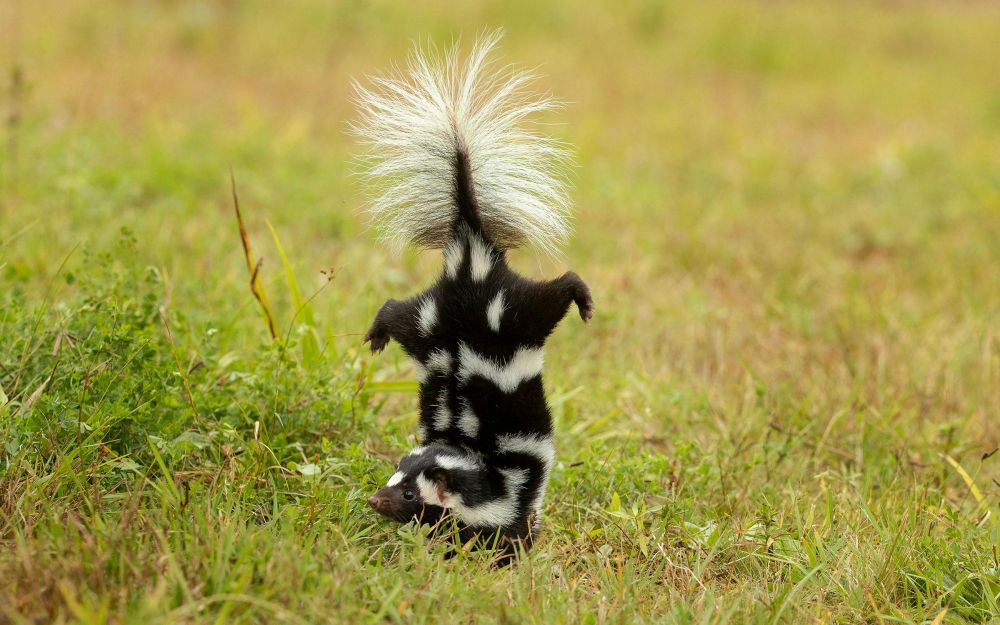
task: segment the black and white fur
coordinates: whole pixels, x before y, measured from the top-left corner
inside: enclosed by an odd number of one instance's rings
[[[537,282],[518,275],[507,264],[506,251],[527,241],[548,252],[568,234],[565,188],[555,172],[565,153],[552,139],[518,128],[525,115],[552,107],[550,99],[532,99],[523,91],[527,75],[515,72],[508,77],[488,72],[487,54],[499,38],[494,34],[477,45],[464,69],[453,51],[438,65],[419,54],[410,60],[409,74],[375,80],[373,90],[357,86],[363,121],[355,129],[373,149],[366,172],[383,190],[370,210],[388,240],[444,249],[444,269],[434,286],[406,300],[387,300],[364,337],[375,353],[395,339],[417,363],[420,386],[420,437],[423,445],[448,445],[475,455],[492,501],[479,516],[460,507],[449,508],[461,523],[479,528],[494,527],[511,538],[529,538],[538,519],[554,455],[551,420],[542,385],[543,344],[573,303],[586,322],[595,309],[587,285],[572,271],[552,281]],[[465,501],[473,492],[457,491]]]
[[[522,495],[521,485],[527,480],[528,468],[502,469],[490,464],[479,454],[464,448],[439,443],[413,449],[400,461],[398,468],[385,485],[369,499],[369,505],[385,517],[403,523],[413,521],[434,526],[439,530],[441,522],[450,516],[458,521],[459,539],[463,545],[474,540],[484,544],[496,544],[500,549],[499,564],[506,564],[516,552],[516,544],[528,549],[534,537],[534,528],[528,519],[518,519],[518,511],[524,504],[519,500]]]

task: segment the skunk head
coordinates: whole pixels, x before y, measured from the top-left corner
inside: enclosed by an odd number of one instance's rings
[[[459,474],[479,469],[477,459],[461,448],[448,445],[436,444],[414,449],[401,460],[397,471],[390,477],[385,486],[376,492],[368,501],[369,505],[380,514],[395,521],[405,523],[415,519],[422,523],[436,523],[454,503],[461,502],[461,497],[456,491]]]

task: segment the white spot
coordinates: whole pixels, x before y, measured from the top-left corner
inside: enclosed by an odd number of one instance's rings
[[[403,472],[396,471],[389,479],[386,484],[387,487],[391,487],[396,485],[400,483],[406,476]]]
[[[416,455],[420,455],[426,451],[426,447],[422,446],[418,447],[417,447],[410,451],[408,455],[412,456]]]
[[[444,249],[445,270],[448,277],[453,279],[457,276],[458,270],[464,260],[465,244],[461,237],[456,237],[449,242]]]
[[[495,332],[499,332],[501,317],[505,309],[505,302],[504,291],[502,288],[490,302],[487,307],[486,312],[488,323],[491,329]]]
[[[452,357],[450,353],[443,349],[435,349],[428,356],[425,365],[426,369],[430,371],[434,371],[442,373],[450,373],[452,370]]]
[[[511,393],[523,382],[541,374],[543,366],[544,352],[542,348],[519,348],[506,364],[502,364],[476,353],[463,342],[459,344],[459,359],[458,378],[465,383],[472,375],[478,375],[489,380],[506,393]]]
[[[460,519],[471,526],[480,527],[498,527],[510,524],[517,518],[518,510],[517,502],[520,492],[528,478],[528,469],[501,469],[500,473],[504,475],[505,481],[505,492],[503,496],[495,500],[474,506],[465,506],[459,493],[451,497],[451,508]]]
[[[421,335],[426,337],[432,332],[438,320],[438,313],[437,304],[435,300],[428,298],[421,305],[419,311],[418,325]]]
[[[427,440],[429,435],[429,431],[425,425],[421,424],[418,428],[419,439],[423,442],[427,442]]]
[[[482,468],[479,464],[469,457],[449,455],[442,455],[435,458],[438,466],[447,470],[458,469],[468,471],[472,471]]]
[[[470,407],[463,401],[463,405],[457,423],[459,430],[466,436],[472,438],[477,438],[480,424],[478,417]]]
[[[436,431],[443,431],[450,428],[453,416],[448,406],[448,392],[446,388],[441,390],[438,396],[436,409],[433,418],[433,426]]]
[[[493,258],[492,251],[478,235],[471,234],[469,237],[471,256],[470,268],[472,280],[481,281],[485,279],[493,265]]]

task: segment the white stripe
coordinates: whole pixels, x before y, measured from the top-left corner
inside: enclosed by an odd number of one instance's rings
[[[459,493],[452,498],[451,507],[460,519],[471,526],[480,527],[500,527],[510,524],[516,519],[518,512],[517,500],[520,492],[528,478],[528,469],[503,469],[499,471],[505,476],[505,495],[499,499],[474,506],[465,506]]]
[[[532,501],[531,506],[532,511],[537,515],[540,516],[542,507],[546,493],[548,478],[548,473],[547,471],[545,477],[542,481],[535,496]]]
[[[437,323],[438,317],[437,304],[435,300],[429,298],[420,305],[418,324],[421,335],[426,337],[431,333]]]
[[[519,348],[506,364],[501,364],[491,359],[486,358],[475,352],[463,342],[459,344],[459,359],[458,378],[465,383],[472,375],[478,375],[491,381],[504,392],[511,393],[523,382],[541,374],[543,366],[544,352],[542,348]]]
[[[504,291],[502,288],[490,302],[487,307],[486,312],[488,323],[491,329],[499,333],[501,317],[505,309],[505,304]]]
[[[412,450],[407,454],[408,456],[419,455],[425,452],[427,447],[421,446],[417,447]]]
[[[419,361],[415,361],[414,364],[415,370],[415,374],[417,381],[421,384],[426,381],[428,375],[428,371],[426,367],[421,363]]]
[[[545,495],[550,472],[555,456],[555,448],[551,437],[536,435],[522,435],[507,434],[497,436],[496,441],[497,448],[499,452],[523,453],[533,455],[542,462],[544,474],[537,492],[531,503],[531,508],[536,514],[540,514]]]
[[[466,436],[472,438],[477,438],[480,424],[478,417],[470,407],[463,401],[463,405],[457,423],[459,430]]]
[[[476,281],[483,281],[489,273],[493,263],[492,251],[478,235],[470,234],[469,238],[471,254],[470,270],[472,279]]]
[[[442,431],[450,428],[453,416],[448,406],[448,392],[446,387],[439,392],[436,409],[433,418],[433,423],[435,431]]]
[[[391,487],[396,485],[400,483],[406,476],[403,472],[398,471],[389,478],[386,484],[387,487]]]
[[[422,424],[418,426],[419,440],[426,443],[429,435],[429,432],[425,425]]]
[[[496,445],[499,452],[522,453],[531,455],[539,459],[548,471],[554,459],[555,449],[551,436],[504,434],[496,437]]]
[[[467,471],[474,471],[480,469],[480,465],[468,457],[449,455],[436,456],[436,464],[442,468],[450,470],[455,469],[459,469]]]
[[[450,373],[452,370],[452,357],[450,353],[443,349],[435,349],[428,356],[425,365],[428,370],[444,373]]]
[[[462,239],[460,237],[450,240],[444,250],[445,270],[448,277],[454,279],[457,275],[458,270],[464,258],[465,243]]]

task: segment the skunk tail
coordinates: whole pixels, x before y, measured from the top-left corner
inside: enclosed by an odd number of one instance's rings
[[[489,56],[502,34],[498,31],[481,38],[464,64],[460,63],[456,45],[441,58],[416,50],[410,57],[407,69],[372,79],[370,88],[355,83],[355,100],[360,110],[360,120],[351,127],[370,152],[362,160],[362,173],[374,195],[368,211],[380,237],[398,249],[408,244],[429,248],[442,248],[458,236],[458,229],[465,225],[499,249],[517,248],[526,243],[552,255],[569,235],[569,205],[563,172],[568,158],[567,150],[554,139],[523,127],[529,115],[556,107],[553,99],[532,95],[526,88],[532,74],[494,66]]]

